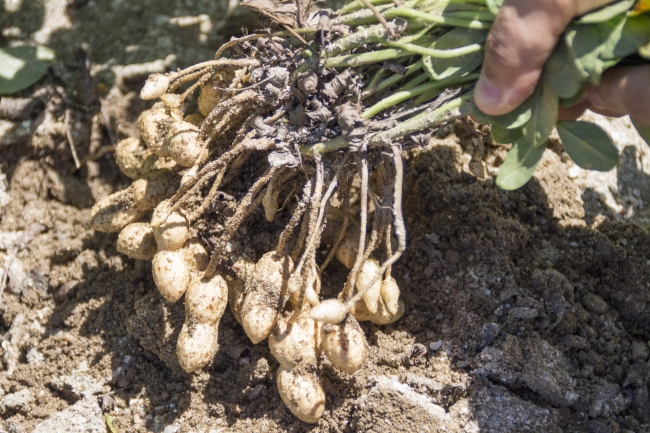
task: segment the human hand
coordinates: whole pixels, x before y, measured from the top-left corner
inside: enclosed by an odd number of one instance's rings
[[[573,18],[611,2],[611,0],[506,0],[495,20],[487,40],[483,69],[474,93],[475,104],[486,114],[499,115],[512,111],[532,94],[540,77],[544,64],[557,44],[560,36]],[[559,113],[562,118],[577,117],[586,109],[610,116],[621,116],[629,114],[642,123],[650,125],[650,66],[616,67],[604,72],[600,86],[591,86],[581,101],[573,107],[565,108]]]

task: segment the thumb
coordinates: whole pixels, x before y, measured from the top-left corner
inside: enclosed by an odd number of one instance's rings
[[[489,115],[498,115],[510,112],[528,98],[535,89],[545,63],[555,47],[562,33],[572,18],[610,2],[610,0],[506,0],[495,19],[486,43],[486,50],[483,68],[474,93],[475,102],[479,109]]]

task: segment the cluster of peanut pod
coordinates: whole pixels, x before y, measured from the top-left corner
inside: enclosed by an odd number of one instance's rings
[[[275,250],[266,253],[255,263],[232,252],[234,273],[206,272],[211,257],[197,235],[196,222],[201,219],[201,210],[172,206],[170,197],[196,178],[204,148],[199,136],[199,128],[215,107],[228,96],[225,92],[217,90],[222,83],[231,81],[238,73],[227,70],[216,74],[201,85],[197,113],[185,116],[173,94],[158,95],[162,101],[143,113],[139,120],[140,138],[126,138],[116,146],[115,159],[121,171],[134,181],[130,186],[99,201],[91,211],[91,227],[102,232],[119,232],[116,250],[134,259],[152,260],[153,279],[161,295],[169,302],[177,302],[184,296],[186,318],[177,342],[177,354],[180,365],[188,374],[200,369],[211,361],[218,349],[218,326],[227,304],[254,345],[268,338],[270,350],[280,364],[277,376],[277,386],[282,399],[295,416],[307,423],[316,423],[325,409],[325,394],[318,377],[323,356],[338,370],[351,375],[362,366],[367,354],[367,342],[358,321],[370,321],[377,324],[393,323],[404,314],[404,306],[396,280],[373,258],[367,258],[358,271],[354,284],[359,297],[320,301],[321,272],[314,262],[295,263],[291,256]],[[359,256],[359,230],[346,230],[334,255],[347,269],[352,269]],[[278,209],[270,183],[262,201],[268,220]],[[166,76],[151,76],[141,96],[152,99],[146,92],[158,80],[165,80]]]

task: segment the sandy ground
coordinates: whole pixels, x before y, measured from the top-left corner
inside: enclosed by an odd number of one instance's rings
[[[26,121],[0,120],[0,265],[9,278],[0,305],[0,432],[106,431],[108,418],[118,432],[427,432],[650,432],[648,392],[650,321],[650,235],[645,228],[650,220],[650,159],[648,150],[626,120],[589,117],[609,129],[623,155],[619,168],[607,173],[587,173],[575,166],[557,144],[548,149],[533,180],[516,192],[504,192],[495,187],[493,179],[507,149],[488,144],[481,161],[488,176],[477,178],[469,166],[474,150],[462,124],[452,125],[425,149],[407,153],[407,193],[405,210],[410,246],[394,271],[408,309],[405,316],[392,326],[362,325],[368,340],[370,357],[362,369],[350,377],[323,361],[320,373],[328,399],[324,416],[314,427],[299,422],[280,401],[275,382],[276,362],[265,343],[252,345],[229,311],[221,321],[218,354],[205,370],[189,376],[180,369],[173,350],[183,319],[183,305],[166,303],[153,285],[150,263],[128,259],[115,250],[116,235],[97,233],[88,228],[89,209],[95,201],[130,184],[109,153],[75,172],[70,146],[57,126],[67,110],[80,160],[119,139],[137,134],[134,122],[145,105],[135,94],[143,82],[142,70],[185,66],[211,57],[221,41],[244,23],[254,25],[255,20],[214,1],[59,1],[6,0],[0,17],[1,45],[32,41],[53,47],[59,58],[48,77],[21,95],[41,98],[45,104]],[[277,228],[263,222],[262,213],[249,217],[237,241],[263,247]],[[341,286],[347,272],[340,264],[333,264],[323,279],[326,294]]]

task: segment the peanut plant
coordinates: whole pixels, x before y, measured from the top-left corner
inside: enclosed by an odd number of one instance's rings
[[[119,232],[117,250],[136,259],[151,260],[155,286],[170,303],[185,299],[186,318],[176,346],[181,367],[190,373],[207,365],[218,349],[218,326],[227,304],[254,344],[268,338],[271,351],[281,365],[276,379],[280,395],[293,414],[306,423],[318,422],[327,400],[318,375],[324,358],[347,375],[363,367],[367,345],[359,320],[388,325],[404,315],[404,304],[390,269],[406,249],[406,232],[402,212],[403,177],[402,150],[405,145],[427,145],[432,131],[450,121],[473,114],[482,123],[491,125],[496,142],[513,144],[498,174],[497,185],[510,190],[525,185],[537,166],[553,129],[557,128],[567,153],[581,167],[606,171],[617,165],[618,153],[607,134],[596,125],[578,121],[558,121],[558,107],[578,101],[590,83],[598,83],[604,70],[617,64],[649,62],[650,56],[650,15],[641,3],[623,0],[574,20],[560,40],[533,95],[512,113],[495,117],[482,114],[472,102],[472,93],[483,59],[485,41],[501,0],[409,0],[399,5],[388,0],[355,0],[336,12],[319,11],[307,14],[304,3],[243,2],[273,21],[279,30],[252,33],[224,44],[213,59],[178,71],[150,76],[140,94],[144,100],[161,100],[139,118],[141,137],[120,141],[114,158],[133,185],[98,202],[92,210],[91,225],[102,232]],[[244,220],[262,206],[266,220],[282,219],[285,225],[274,247],[258,258],[245,255],[234,240]],[[337,298],[321,300],[321,276],[334,257],[350,270]],[[240,177],[244,168],[262,164],[263,168],[239,201],[223,192]],[[321,264],[315,260],[320,244],[332,246]],[[648,127],[639,125],[639,131],[648,139]],[[188,97],[198,91],[196,104]]]

